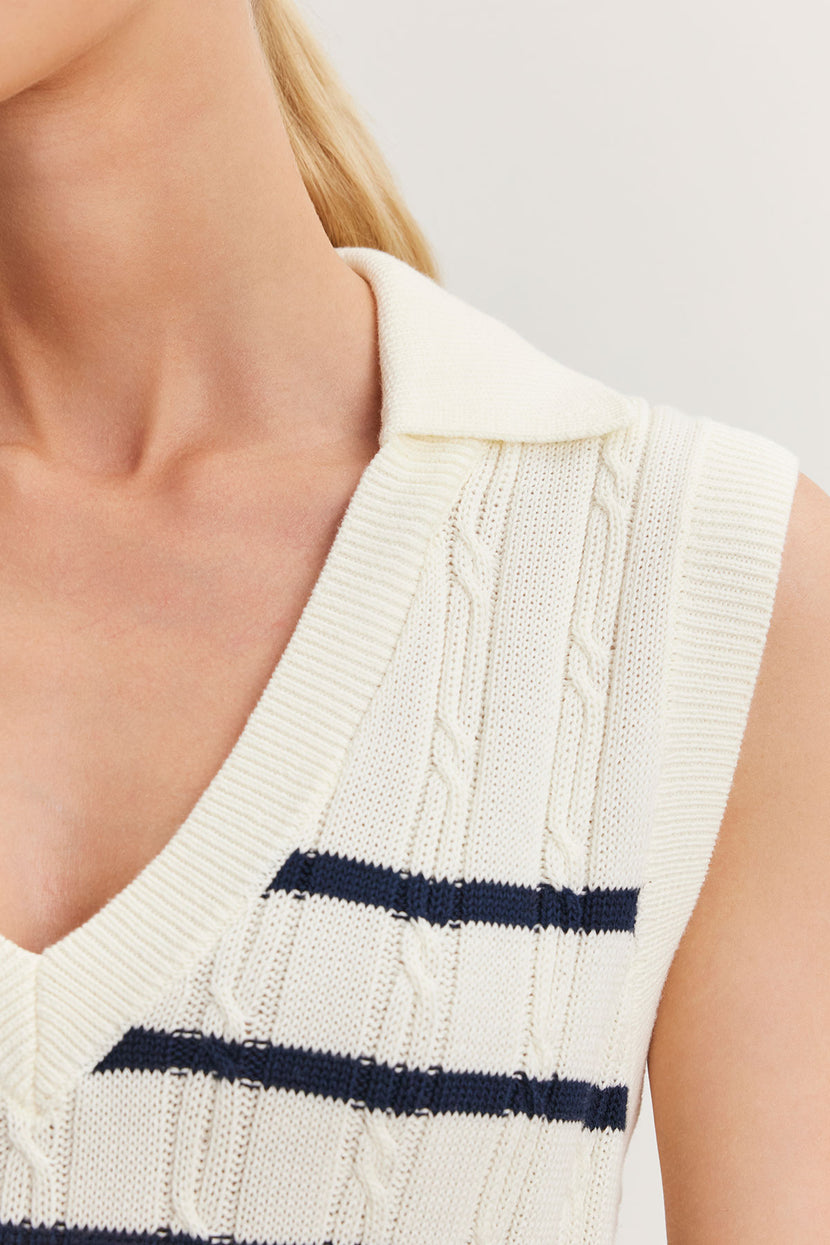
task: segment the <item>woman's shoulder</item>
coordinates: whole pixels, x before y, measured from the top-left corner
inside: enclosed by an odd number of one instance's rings
[[[827,904],[830,870],[830,498],[814,481],[799,471],[789,513],[772,614],[728,802],[703,886],[666,980],[652,1036],[648,1062],[670,1241],[735,1243],[750,1240],[814,1240],[818,1224],[830,1224],[830,1135],[822,1122],[830,1102],[830,973],[830,923]]]

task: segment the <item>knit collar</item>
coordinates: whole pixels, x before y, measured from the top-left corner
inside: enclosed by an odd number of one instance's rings
[[[533,441],[561,441],[604,434],[631,422],[637,408],[633,399],[590,377],[570,369],[530,343],[509,326],[458,297],[419,270],[387,252],[367,247],[338,247],[339,256],[372,286],[377,307],[379,348],[383,387],[380,445],[395,434]]]

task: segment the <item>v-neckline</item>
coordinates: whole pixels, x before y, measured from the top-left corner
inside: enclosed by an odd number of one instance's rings
[[[13,1108],[38,1116],[86,1070],[93,1067],[158,998],[217,942],[224,931],[265,889],[290,854],[311,831],[333,789],[350,744],[389,663],[412,600],[430,538],[445,519],[463,481],[484,450],[484,441],[389,433],[398,398],[393,375],[384,372],[385,353],[381,342],[382,405],[380,446],[362,472],[320,572],[288,642],[234,744],[193,808],[161,850],[136,876],[89,919],[37,954],[0,935],[0,1092]],[[373,258],[355,247],[339,253],[370,278]]]

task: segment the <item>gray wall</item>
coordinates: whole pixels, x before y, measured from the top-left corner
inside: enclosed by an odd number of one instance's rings
[[[420,0],[406,5],[380,0],[300,0],[305,14],[365,112],[408,201],[436,249],[446,287],[507,323],[560,361],[630,392],[762,432],[797,452],[802,470],[830,493],[830,314],[830,163],[827,158],[830,76],[826,72],[830,14],[824,1],[698,0],[669,5],[652,0]],[[642,1110],[626,1166],[619,1241],[622,1245],[663,1245],[665,1238],[659,1168],[646,1081]]]

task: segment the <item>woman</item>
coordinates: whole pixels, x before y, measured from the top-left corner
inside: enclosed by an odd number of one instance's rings
[[[0,233],[0,516],[3,646],[0,919],[0,1240],[207,1240],[395,1243],[610,1242],[648,1057],[672,1245],[823,1240],[830,1235],[827,1129],[827,853],[830,498],[799,471],[792,451],[753,433],[623,394],[569,369],[440,286],[428,248],[350,102],[287,0],[44,0],[4,9],[0,64],[3,217]]]

